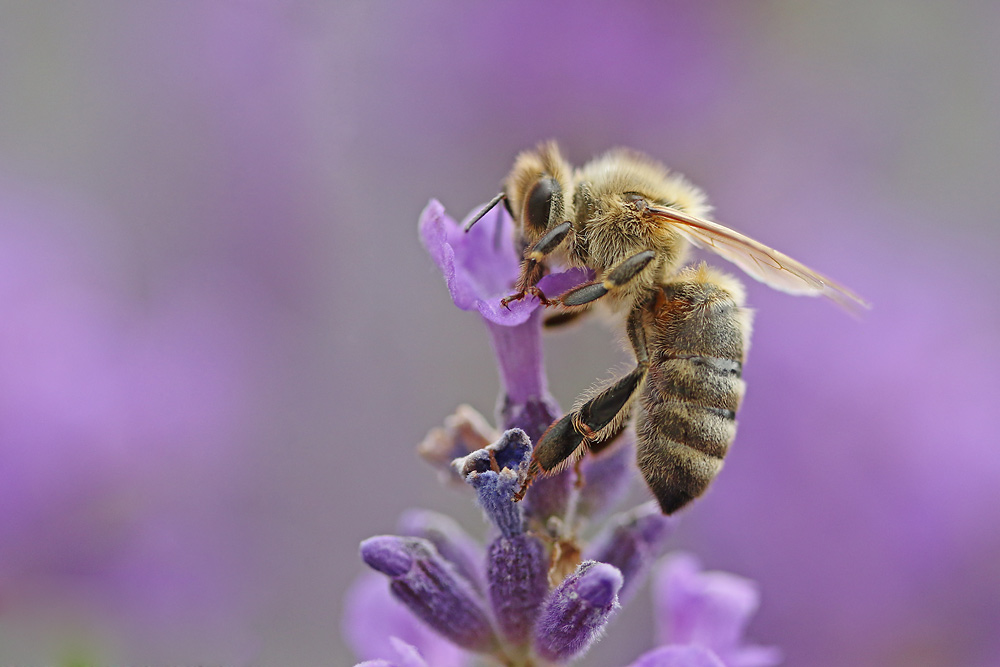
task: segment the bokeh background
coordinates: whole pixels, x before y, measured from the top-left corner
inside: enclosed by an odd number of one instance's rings
[[[0,5],[0,664],[50,664],[79,655],[106,664],[349,665],[355,659],[339,631],[344,591],[361,570],[357,542],[393,530],[400,511],[416,505],[451,512],[477,533],[483,525],[468,495],[440,487],[413,447],[461,401],[491,415],[498,386],[486,333],[476,314],[457,311],[416,236],[416,216],[434,196],[458,218],[495,193],[517,151],[554,136],[576,163],[615,145],[629,145],[662,159],[707,189],[720,219],[850,285],[875,305],[857,320],[828,303],[788,297],[751,284],[750,298],[758,313],[738,441],[712,493],[686,512],[674,546],[694,551],[708,565],[757,579],[764,603],[748,632],[753,641],[781,646],[792,665],[1000,665],[1000,454],[996,413],[1000,391],[1000,187],[1000,5],[989,0],[844,2],[401,3],[246,0],[46,3],[12,0]],[[563,405],[626,357],[600,322],[549,339],[547,353],[553,390]],[[651,646],[649,601],[640,595],[584,664],[623,665]]]

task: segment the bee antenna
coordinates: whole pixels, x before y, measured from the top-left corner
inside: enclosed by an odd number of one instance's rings
[[[504,200],[506,196],[504,192],[500,192],[487,203],[484,208],[477,213],[470,221],[466,223],[464,230],[466,233],[470,231],[473,226],[499,203]]]

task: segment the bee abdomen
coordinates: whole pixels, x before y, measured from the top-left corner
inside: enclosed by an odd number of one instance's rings
[[[650,361],[647,377],[636,407],[637,455],[639,467],[664,512],[670,514],[702,494],[721,469],[724,458],[736,434],[736,414],[744,394],[745,384],[741,378],[746,336],[749,332],[749,314],[742,307],[742,295],[733,293],[722,280],[714,280],[703,272],[697,280],[680,279],[664,288],[664,294],[671,298],[652,311],[654,325],[649,343]]]
[[[663,380],[662,368],[653,368],[641,398],[636,420],[639,466],[665,513],[669,514],[703,493],[722,467],[723,460],[736,434],[736,414],[743,392],[744,382],[732,375],[697,384],[674,383]],[[703,376],[712,371],[704,371],[694,376]]]

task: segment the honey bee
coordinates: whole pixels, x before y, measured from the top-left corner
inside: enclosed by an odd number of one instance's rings
[[[828,297],[848,308],[868,306],[858,295],[785,255],[707,218],[711,211],[703,190],[643,154],[623,149],[612,150],[574,171],[553,141],[519,154],[502,190],[466,228],[502,201],[512,216],[525,254],[513,294],[501,300],[503,305],[533,294],[545,305],[562,308],[555,320],[562,324],[599,304],[625,322],[625,327],[637,367],[550,426],[535,445],[527,478],[517,497],[522,498],[533,478],[560,470],[589,451],[600,451],[619,434],[634,412],[638,466],[665,515],[673,513],[703,493],[719,471],[736,431],[735,417],[745,389],[741,375],[751,329],[752,313],[745,306],[745,291],[739,280],[704,264],[684,268],[691,244],[714,252],[771,287],[792,294]],[[588,267],[596,278],[550,300],[536,285],[551,265]]]

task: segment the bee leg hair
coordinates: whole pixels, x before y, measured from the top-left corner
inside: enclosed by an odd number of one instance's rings
[[[581,446],[595,442],[614,439],[627,423],[627,412],[632,396],[645,376],[647,368],[641,365],[575,411],[569,413],[550,426],[538,441],[534,449],[526,478],[521,488],[515,496],[515,501],[520,499],[536,476],[553,472],[577,453]],[[600,433],[609,425],[613,427],[610,432]]]

